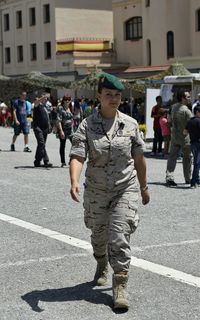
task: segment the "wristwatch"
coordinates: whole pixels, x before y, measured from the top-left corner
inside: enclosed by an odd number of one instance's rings
[[[142,191],[144,191],[148,190],[148,185],[147,185],[143,187],[140,187],[141,192]]]

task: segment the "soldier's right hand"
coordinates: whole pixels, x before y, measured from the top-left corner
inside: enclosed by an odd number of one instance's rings
[[[73,200],[77,202],[80,202],[80,187],[78,183],[74,184],[71,186],[71,188],[70,193]]]

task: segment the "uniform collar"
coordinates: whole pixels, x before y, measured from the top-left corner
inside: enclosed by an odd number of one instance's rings
[[[93,115],[93,119],[94,123],[103,123],[104,120],[100,112],[100,111],[99,109],[97,113],[96,111]],[[125,124],[125,122],[123,118],[123,114],[117,110],[117,117],[116,122],[117,122],[119,126],[124,126]]]

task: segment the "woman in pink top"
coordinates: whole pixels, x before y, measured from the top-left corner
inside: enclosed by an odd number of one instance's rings
[[[161,108],[159,111],[159,112],[161,116],[159,120],[159,122],[161,129],[162,134],[164,142],[164,148],[163,153],[164,157],[167,157],[169,150],[171,135],[170,125],[168,119],[168,110]]]

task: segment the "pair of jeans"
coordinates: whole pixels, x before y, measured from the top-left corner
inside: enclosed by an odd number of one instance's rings
[[[64,139],[61,139],[59,136],[60,144],[60,150],[59,148],[60,155],[61,163],[64,164],[66,163],[65,158],[65,152],[66,140],[69,139],[71,143],[72,139],[72,138],[71,136],[67,136],[66,138],[66,135]]]
[[[158,153],[161,153],[162,151],[162,146],[163,138],[161,130],[161,128],[154,128],[154,132],[153,147],[152,152],[156,153],[158,150]]]
[[[43,158],[44,163],[48,163],[49,161],[49,159],[46,150],[46,141],[48,133],[48,128],[46,129],[42,129],[38,127],[34,127],[34,132],[37,142],[37,147],[35,157],[35,162],[39,164]]]
[[[192,176],[191,185],[199,184],[200,182],[199,172],[200,170],[200,142],[193,142],[195,143],[191,143],[191,149],[193,156],[193,171]]]

